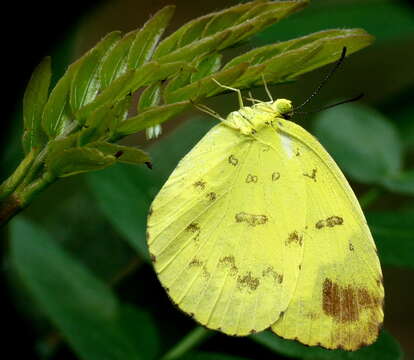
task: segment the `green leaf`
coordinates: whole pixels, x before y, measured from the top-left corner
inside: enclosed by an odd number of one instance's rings
[[[382,182],[381,182],[384,187],[393,192],[398,193],[409,195],[414,195],[414,170],[410,170],[406,171],[402,171],[401,173],[384,178]]]
[[[277,83],[289,81],[294,79],[300,75],[335,61],[339,58],[343,47],[347,47],[347,56],[369,45],[373,42],[373,37],[361,29],[351,29],[337,30],[331,30],[323,31],[299,38],[258,48],[233,59],[223,68],[226,69],[243,62],[249,62],[251,65],[245,73],[233,86],[240,88],[244,88],[249,87],[259,82],[262,83],[262,75],[270,83]]]
[[[229,86],[235,82],[246,70],[248,67],[248,63],[241,63],[229,69],[223,70],[179,89],[170,93],[164,91],[164,98],[166,103],[174,103],[190,99],[195,100],[211,96],[224,91],[223,88],[213,81],[213,78],[223,84]]]
[[[129,82],[126,82],[123,91],[122,89],[117,98],[119,99],[138,90],[140,88],[158,81],[167,79],[169,77],[184,68],[188,70],[189,69],[191,70],[185,62],[173,62],[164,64],[160,64],[156,62],[150,62],[137,69],[131,77]]]
[[[231,35],[231,31],[224,31],[217,34],[203,39],[172,52],[167,54],[160,58],[159,58],[154,55],[154,59],[160,62],[164,63],[180,61],[185,61],[189,59],[193,59],[199,56],[209,54],[215,52],[226,39]]]
[[[42,61],[36,68],[33,73],[25,91],[23,102],[23,110],[24,132],[22,141],[23,143],[23,148],[26,154],[30,152],[32,148],[41,148],[46,143],[47,138],[42,129],[41,124],[43,110],[48,98],[51,75],[51,61],[50,57],[46,57]]]
[[[365,183],[381,183],[384,178],[391,176],[400,172],[401,166],[401,143],[395,127],[379,113],[372,109],[359,104],[346,104],[321,112],[318,116],[315,123],[315,134],[344,171],[355,180]]]
[[[334,360],[366,360],[374,359],[389,360],[399,360],[403,358],[403,353],[398,343],[387,331],[383,330],[380,335],[378,340],[373,344],[353,352],[349,352],[342,350],[327,350],[320,347],[310,347],[293,340],[286,340],[268,331],[263,332],[249,336],[252,339],[277,353],[290,357],[303,359]]]
[[[116,31],[110,33],[102,39],[99,43],[80,59],[80,62],[74,74],[71,82],[70,97],[70,103],[73,114],[80,108],[86,104],[90,103],[96,96],[100,87],[99,68],[103,57],[113,44],[119,40],[120,36],[120,32]]]
[[[150,60],[152,56],[160,38],[168,25],[174,13],[175,6],[166,6],[159,11],[149,20],[147,22],[137,34],[133,42],[128,55],[128,69],[134,69],[138,68]]]
[[[248,360],[248,358],[219,353],[211,352],[190,352],[185,355],[178,358],[180,360]]]
[[[126,164],[117,164],[97,173],[88,173],[86,177],[91,190],[104,214],[106,214],[108,220],[138,253],[149,262],[149,256],[146,241],[146,220],[148,209],[152,200],[168,177],[178,162],[195,144],[213,123],[204,117],[203,119],[193,119],[180,127],[170,135],[165,137],[162,142],[155,143],[149,150],[154,168],[150,171],[142,166],[134,166]]]
[[[112,155],[107,155],[95,149],[84,147],[75,147],[59,152],[54,152],[49,156],[47,158],[46,162],[47,170],[55,176],[60,177],[65,177],[75,175],[80,173],[103,169],[111,165],[116,162],[116,157]]]
[[[99,75],[100,80],[101,78],[101,91],[106,88],[115,80],[126,73],[128,69],[128,63],[127,65],[128,56],[131,46],[137,34],[137,29],[127,34],[112,47],[103,60],[100,70]]]
[[[82,119],[87,117],[98,108],[103,105],[107,105],[111,106],[118,101],[122,101],[125,97],[129,96],[140,88],[161,80],[165,80],[173,74],[179,71],[183,68],[188,68],[187,64],[183,62],[177,62],[165,64],[159,64],[155,62],[149,62],[134,71],[129,71],[115,80],[112,84],[98,95],[94,101],[80,109],[77,113],[77,118]]]
[[[93,142],[88,145],[88,148],[96,149],[106,155],[110,155],[116,157],[117,161],[126,163],[135,164],[141,164],[150,162],[150,158],[148,154],[142,150],[137,148],[104,142]]]
[[[237,5],[227,9],[209,14],[193,20],[183,26],[161,42],[154,54],[154,59],[159,59],[164,62],[170,59],[183,60],[195,57],[204,53],[216,51],[232,45],[272,24],[307,5],[307,1],[290,1],[276,2],[268,1],[264,2],[258,1],[253,1],[243,4]]]
[[[115,130],[120,122],[126,119],[131,104],[132,98],[130,95],[121,100],[114,105],[110,104],[104,104],[93,112],[87,119],[84,127],[79,134],[79,145],[82,146],[88,143],[99,139],[104,140],[108,139],[113,136]]]
[[[135,348],[135,352],[140,355],[140,358],[146,360],[154,360],[159,358],[160,340],[157,328],[155,327],[154,322],[150,315],[148,313],[144,312],[133,306],[129,305],[123,305],[120,310],[120,321],[124,335],[128,339]]]
[[[177,115],[182,112],[191,104],[187,101],[183,101],[172,104],[155,107],[139,114],[124,121],[120,125],[116,130],[116,135],[113,137],[117,138],[138,132],[149,127],[157,125],[162,123]]]
[[[159,104],[161,100],[161,82],[155,82],[155,83],[149,86],[144,90],[140,96],[139,101],[137,107],[138,113],[139,113],[150,108]]]
[[[157,335],[151,320],[147,315],[129,306],[122,306],[108,287],[94,276],[82,265],[68,255],[50,239],[47,233],[22,218],[13,220],[11,228],[11,259],[18,273],[44,312],[60,330],[79,358],[85,360],[134,360],[154,358],[156,351]],[[140,329],[135,325],[131,323],[139,320]]]
[[[82,122],[101,106],[106,106],[111,107],[115,103],[122,100],[129,94],[125,94],[123,91],[130,82],[133,75],[134,71],[131,70],[121,76],[111,83],[111,85],[104,90],[90,103],[81,108],[76,114],[76,118]],[[124,95],[122,99],[119,95],[122,91]]]
[[[213,74],[219,70],[221,66],[222,55],[217,53],[207,56],[202,58],[196,65],[197,71],[191,75],[191,82],[194,82]]]
[[[414,267],[414,225],[413,221],[414,217],[414,210],[405,210],[403,211],[397,211],[367,212],[366,217],[377,246],[382,264],[384,265],[399,266]]]
[[[76,68],[76,63],[68,67],[66,72],[58,82],[52,91],[46,104],[43,113],[42,126],[47,135],[51,138],[54,138],[63,133],[65,128],[72,119],[71,113],[69,108],[68,97],[71,82],[73,74]]]

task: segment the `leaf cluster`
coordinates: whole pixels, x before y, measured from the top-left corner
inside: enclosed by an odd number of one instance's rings
[[[66,72],[49,93],[51,74],[51,59],[46,57],[35,70],[27,88],[24,99],[24,126],[23,145],[25,152],[47,150],[42,159],[49,178],[62,177],[106,167],[120,161],[140,163],[149,162],[149,157],[141,150],[110,144],[125,136],[161,124],[190,107],[190,101],[199,101],[224,91],[213,80],[213,78],[226,85],[241,88],[248,88],[262,83],[264,78],[270,83],[280,83],[293,80],[300,75],[337,59],[342,48],[346,45],[350,54],[370,44],[373,38],[361,29],[327,30],[300,38],[254,49],[223,64],[222,50],[233,47],[272,24],[301,9],[307,4],[306,0],[280,2],[255,1],[242,4],[198,18],[186,24],[161,41],[160,40],[174,13],[174,6],[167,6],[160,10],[139,29],[126,34],[115,31],[109,34],[68,68]],[[135,92],[140,94],[137,106],[132,108],[132,96]]]

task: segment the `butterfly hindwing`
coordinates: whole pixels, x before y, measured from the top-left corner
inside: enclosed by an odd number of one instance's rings
[[[295,289],[303,254],[303,238],[306,209],[302,206],[305,189],[293,180],[300,172],[300,163],[295,155],[286,152],[281,139],[271,127],[262,131],[258,137],[245,136],[236,130],[220,124],[214,127],[181,161],[153,202],[148,222],[148,244],[159,279],[173,301],[184,311],[209,328],[218,329],[229,335],[244,335],[267,328],[278,319],[281,313],[286,310]]]
[[[304,257],[296,290],[286,311],[280,319],[272,326],[272,330],[280,336],[290,339],[296,339],[308,345],[321,345],[330,349],[341,348],[354,351],[364,345],[372,343],[376,339],[383,320],[383,312],[382,307],[384,294],[381,271],[374,243],[357,200],[343,175],[329,155],[314,137],[293,122],[285,122],[281,131],[289,137],[302,167],[301,173],[306,186],[306,230],[303,237]]]

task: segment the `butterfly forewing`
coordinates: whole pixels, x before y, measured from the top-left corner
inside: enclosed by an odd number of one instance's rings
[[[148,245],[160,280],[174,302],[184,311],[209,328],[218,329],[230,335],[244,335],[267,328],[278,319],[281,313],[286,310],[295,289],[303,254],[303,239],[306,209],[303,205],[306,194],[305,183],[300,177],[300,163],[297,157],[271,126],[254,136],[241,135],[237,130],[221,124],[212,129],[181,161],[153,202],[148,222]]]

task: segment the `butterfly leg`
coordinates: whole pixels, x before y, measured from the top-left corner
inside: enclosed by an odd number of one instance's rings
[[[213,78],[212,80],[218,85],[223,88],[237,92],[238,96],[238,99],[240,108],[244,107],[243,101],[242,97],[241,92],[239,89],[233,88],[222,84],[215,79]]]
[[[196,104],[192,101],[190,99],[190,101],[192,104],[194,106],[199,110],[219,120],[225,125],[231,128],[238,130],[238,128],[234,126],[225,119],[219,114],[205,105],[203,104]]]
[[[261,75],[263,83],[264,86],[267,94],[272,103],[274,102],[273,98],[270,92],[268,87],[264,76],[263,73]]]
[[[251,92],[252,91],[248,91],[248,95],[250,96],[244,99],[251,101],[254,104],[259,103],[263,102],[257,99],[253,98],[253,96]]]

